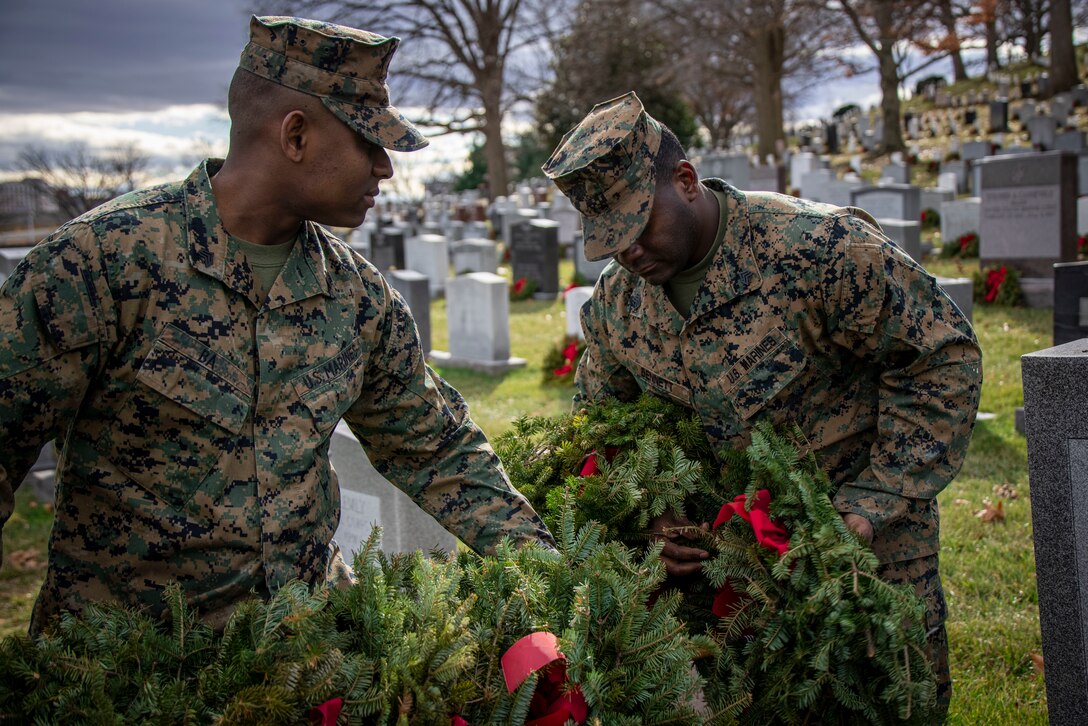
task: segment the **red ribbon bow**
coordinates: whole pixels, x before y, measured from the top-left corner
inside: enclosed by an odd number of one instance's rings
[[[520,278],[514,282],[512,287],[514,294],[520,294],[523,290],[527,284],[527,278]]]
[[[584,723],[588,715],[588,705],[578,686],[568,682],[564,657],[558,648],[558,640],[554,634],[546,632],[537,632],[524,637],[512,645],[500,659],[508,692],[513,693],[533,671],[540,671],[537,687],[531,702],[526,726],[562,726],[569,718],[579,724]]]
[[[564,349],[562,354],[566,362],[564,365],[553,370],[553,374],[558,377],[570,373],[573,369],[573,364],[578,352],[578,346],[576,342],[572,342]]]
[[[343,698],[333,698],[320,705],[310,709],[309,716],[310,723],[314,726],[335,726],[342,709],[343,702]]]
[[[1007,273],[1007,268],[1004,266],[996,270],[992,270],[988,273],[986,283],[987,289],[985,295],[985,301],[991,304],[995,300],[999,292],[1000,288],[1006,277]]]
[[[751,525],[758,544],[781,555],[785,554],[789,548],[789,535],[785,528],[771,519],[769,508],[771,497],[768,489],[757,490],[755,499],[750,510],[746,508],[746,495],[742,494],[735,497],[733,501],[724,504],[713,524],[714,529],[730,520],[734,516],[739,516]],[[737,608],[748,596],[744,593],[738,593],[727,580],[719,590],[712,605],[712,612],[719,617],[724,617]]]
[[[579,474],[580,477],[585,477],[592,476],[600,472],[596,457],[597,452],[593,451],[587,457]],[[611,462],[618,452],[618,447],[611,446],[607,446],[605,450],[605,462]]]

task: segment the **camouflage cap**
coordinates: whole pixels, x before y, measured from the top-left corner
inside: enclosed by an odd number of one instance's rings
[[[583,216],[584,249],[586,258],[591,261],[603,259],[623,251],[639,237],[649,220],[655,187],[654,160],[661,143],[661,126],[645,111],[635,92],[630,92],[615,99],[596,105],[580,123],[566,134],[542,169],[556,184]]]
[[[383,147],[399,151],[415,151],[429,143],[418,129],[390,104],[389,91],[385,82],[390,61],[401,40],[335,24],[286,16],[252,16],[250,24],[250,40],[242,52],[239,66],[243,69],[279,84],[317,97],[335,115],[368,140]]]

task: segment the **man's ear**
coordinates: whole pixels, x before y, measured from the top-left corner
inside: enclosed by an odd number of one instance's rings
[[[281,149],[287,159],[293,162],[299,162],[303,160],[310,131],[313,127],[303,110],[293,110],[284,117],[280,126],[280,139]]]
[[[682,198],[688,201],[692,201],[698,196],[700,186],[698,173],[692,164],[687,159],[683,159],[676,163],[673,174],[673,181],[678,195]]]

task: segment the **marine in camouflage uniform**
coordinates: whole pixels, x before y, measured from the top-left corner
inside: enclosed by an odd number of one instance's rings
[[[186,180],[124,195],[69,223],[34,248],[0,290],[0,525],[13,514],[13,493],[46,442],[55,438],[60,449],[55,512],[46,579],[33,612],[32,633],[61,610],[80,611],[85,603],[105,600],[159,610],[163,586],[176,579],[210,623],[222,624],[235,602],[253,592],[265,595],[292,578],[344,581],[352,576],[331,540],[340,516],[339,487],[329,461],[330,435],[343,417],[380,471],[450,531],[478,551],[488,551],[502,538],[553,543],[543,523],[513,486],[459,394],[426,366],[413,319],[403,300],[372,265],[316,223],[288,217],[294,242],[266,290],[247,261],[247,242],[232,236],[223,223],[229,211],[213,188],[229,159],[204,161]],[[375,175],[348,205],[360,223],[381,179],[393,173],[383,147],[412,150],[427,142],[390,104],[382,81],[397,40],[310,20],[254,17],[239,74],[253,74],[320,99],[312,109],[348,136],[373,162]],[[349,159],[353,150],[332,148],[330,154]],[[306,136],[308,150],[321,142],[316,136]],[[370,172],[366,155],[357,160]]]
[[[860,210],[813,203],[778,194],[743,192],[717,179],[700,180],[688,161],[657,163],[665,145],[684,158],[678,142],[645,111],[633,93],[599,105],[566,136],[543,169],[583,214],[587,259],[613,257],[581,313],[588,348],[576,374],[576,406],[612,397],[629,401],[645,390],[694,409],[715,447],[746,447],[753,423],[765,418],[777,425],[796,423],[837,488],[833,502],[849,525],[871,541],[885,580],[912,583],[927,602],[931,657],[938,673],[941,714],[946,710],[950,691],[944,623],[946,610],[938,573],[939,523],[936,496],[958,472],[967,449],[981,388],[981,354],[970,324],[930,275],[888,240],[870,216]],[[678,301],[673,285],[688,269],[704,267],[692,297]],[[704,554],[681,546],[676,565]]]

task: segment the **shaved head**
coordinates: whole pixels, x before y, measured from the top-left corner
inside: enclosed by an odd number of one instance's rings
[[[228,111],[231,121],[230,139],[231,147],[236,149],[246,147],[266,133],[274,122],[276,130],[284,117],[293,110],[300,110],[315,118],[320,118],[329,113],[316,97],[286,87],[240,68],[235,71],[228,93]]]

